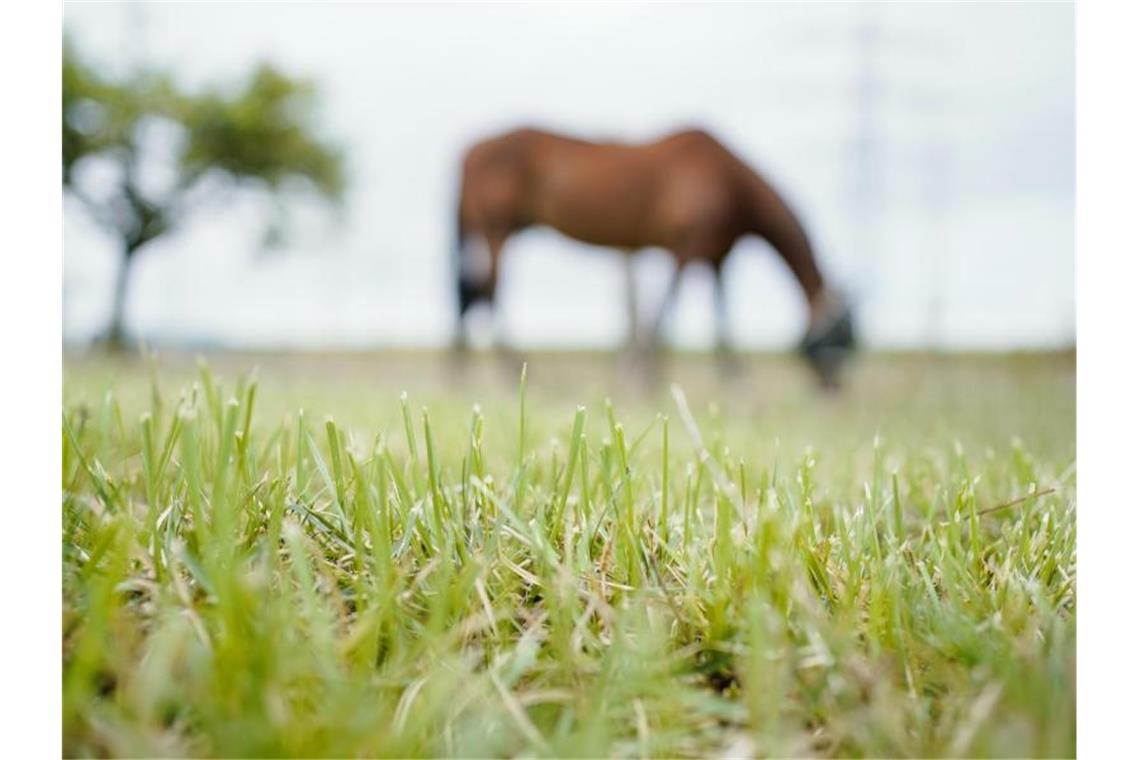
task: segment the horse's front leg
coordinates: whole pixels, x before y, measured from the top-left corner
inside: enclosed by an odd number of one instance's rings
[[[661,353],[665,342],[665,324],[678,291],[683,267],[679,264],[671,274],[666,290],[653,313],[652,319],[646,323],[642,323],[640,301],[638,296],[636,274],[631,251],[624,260],[627,318],[629,329],[627,340],[627,347],[631,353],[640,354]]]
[[[665,344],[665,333],[666,323],[675,304],[683,272],[684,265],[679,263],[671,274],[670,280],[659,304],[651,326],[650,338],[654,350],[658,352],[663,351]]]

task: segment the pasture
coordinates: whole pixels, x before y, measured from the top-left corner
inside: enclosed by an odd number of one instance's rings
[[[864,355],[841,396],[819,396],[799,363],[782,356],[751,356],[741,377],[721,378],[707,356],[678,354],[667,361],[666,383],[649,387],[610,355],[531,355],[525,379],[480,354],[462,375],[444,356],[412,354],[217,355],[204,366],[180,355],[149,360],[64,357],[62,484],[64,754],[68,755],[715,756],[1073,755],[1075,751],[1076,522],[1075,367],[1072,353],[1005,356]]]

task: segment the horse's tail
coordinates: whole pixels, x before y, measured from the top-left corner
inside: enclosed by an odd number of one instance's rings
[[[466,235],[467,233],[461,202],[456,202],[455,207],[455,213],[453,225],[452,254],[453,271],[458,282],[459,277],[462,272],[462,267]]]
[[[452,233],[451,249],[452,274],[457,287],[457,292],[459,296],[459,309],[461,316],[465,309],[463,308],[462,287],[464,264],[463,260],[466,234],[466,227],[463,216],[461,202],[456,202]]]
[[[470,264],[466,259],[466,243],[469,231],[466,222],[461,201],[456,201],[452,247],[452,255],[453,275],[456,288],[457,304],[457,340],[462,340],[463,332],[463,319],[465,314],[478,299],[479,289],[470,279]]]

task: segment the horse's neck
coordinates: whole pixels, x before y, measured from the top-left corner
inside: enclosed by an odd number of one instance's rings
[[[768,239],[781,251],[786,247],[807,248],[810,253],[810,244],[800,222],[786,201],[764,178],[753,172],[749,172],[747,205],[750,231]]]
[[[748,209],[750,218],[749,231],[762,237],[772,246],[786,263],[809,298],[822,287],[822,277],[819,271],[811,243],[804,228],[787,202],[767,181],[754,172],[749,171]]]

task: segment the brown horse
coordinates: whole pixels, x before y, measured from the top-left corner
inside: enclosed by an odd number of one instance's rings
[[[769,184],[712,136],[701,130],[685,130],[644,145],[589,142],[533,129],[520,129],[476,143],[464,156],[458,213],[457,278],[459,308],[458,345],[463,345],[463,317],[478,301],[494,302],[504,244],[513,233],[535,225],[546,225],[574,239],[629,252],[657,246],[671,252],[678,264],[661,309],[652,327],[652,339],[659,342],[662,324],[684,267],[694,262],[706,262],[717,275],[718,345],[727,348],[727,323],[721,274],[723,262],[738,239],[753,234],[765,239],[787,264],[803,292],[810,313],[809,328],[801,347],[825,382],[831,379],[840,360],[854,344],[850,312],[825,284],[806,233],[789,206]],[[466,242],[476,236],[487,244],[482,265]]]

